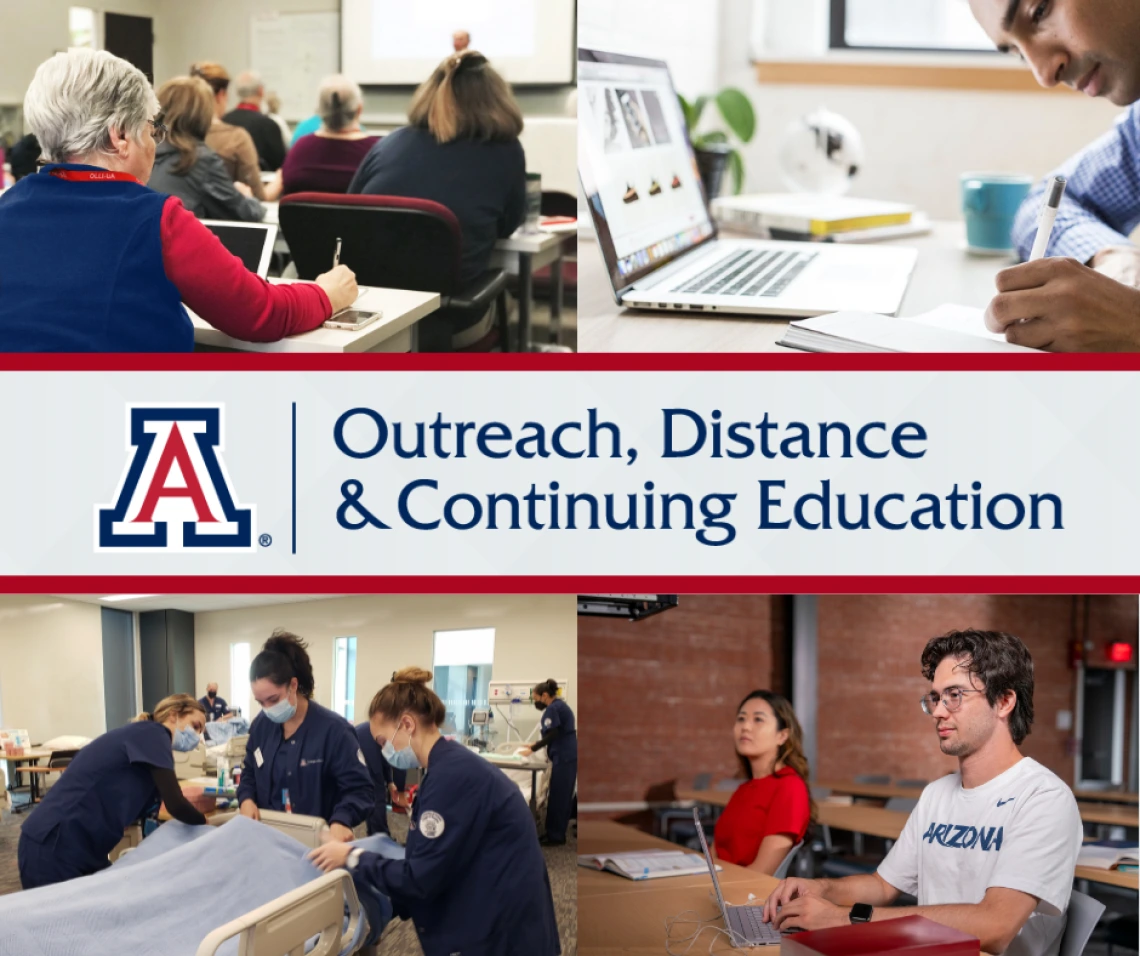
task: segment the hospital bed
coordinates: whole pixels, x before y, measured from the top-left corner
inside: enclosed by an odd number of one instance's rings
[[[264,826],[223,813],[213,820],[215,829],[167,824],[104,872],[79,880],[0,898],[0,956],[61,956],[79,951],[100,956],[120,953],[192,956],[300,956],[304,953],[333,956],[372,952],[365,940],[377,936],[392,914],[387,900],[362,901],[348,872],[321,874],[290,847],[294,840],[306,846],[318,844],[322,820],[265,812]],[[221,883],[197,895],[213,902],[181,910],[172,923],[167,895],[173,879],[185,881],[187,873],[217,871],[220,859]],[[53,913],[53,933],[43,933],[42,912]],[[240,912],[247,899],[258,904]],[[369,914],[375,914],[377,926],[370,927]],[[232,823],[223,836],[219,827]]]
[[[485,760],[497,767],[518,786],[522,794],[527,801],[537,823],[541,820],[548,796],[551,765],[544,754],[519,757],[515,752],[523,745],[517,742],[506,742],[496,746],[493,751],[482,754]]]

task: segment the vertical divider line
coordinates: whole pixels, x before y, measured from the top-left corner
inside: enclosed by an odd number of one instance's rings
[[[296,477],[297,459],[297,403],[292,402],[292,444],[291,453],[292,457],[291,468],[291,531],[292,535],[291,548],[292,556],[297,554],[297,481]]]

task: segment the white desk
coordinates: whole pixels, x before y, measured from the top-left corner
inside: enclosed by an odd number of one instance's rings
[[[553,286],[551,304],[552,337],[558,341],[563,300],[563,281],[562,266],[563,244],[568,234],[566,228],[541,231],[535,234],[526,234],[520,229],[511,236],[496,243],[490,264],[494,268],[499,268],[519,277],[519,336],[518,351],[531,351],[531,321],[533,306],[533,271],[550,265]],[[266,208],[265,223],[279,225],[279,203],[264,203]],[[279,234],[275,251],[288,251],[283,235]]]
[[[582,241],[579,259],[579,351],[584,352],[624,351],[633,352],[698,352],[783,351],[775,344],[783,335],[789,319],[748,317],[728,318],[707,318],[688,313],[637,312],[620,308],[613,300],[612,290],[597,241]],[[964,222],[934,222],[932,234],[896,240],[892,244],[918,249],[918,261],[899,313],[902,317],[920,314],[946,303],[984,307],[994,295],[994,275],[1001,269],[1014,263],[1010,259],[969,257],[964,250]]]
[[[357,301],[361,309],[382,312],[382,319],[358,331],[351,331],[321,328],[274,342],[249,342],[233,338],[216,329],[188,309],[193,324],[195,345],[251,352],[326,352],[345,353],[370,351],[381,352],[414,352],[416,345],[416,322],[440,308],[439,294],[412,291],[371,288]],[[271,279],[274,284],[284,284],[293,280]]]

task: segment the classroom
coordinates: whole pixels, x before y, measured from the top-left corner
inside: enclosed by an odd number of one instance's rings
[[[437,956],[493,941],[497,953],[554,955],[576,951],[576,713],[578,705],[576,619],[571,595],[263,594],[0,595],[0,954],[7,956],[160,952],[169,956],[238,952]]]
[[[5,2],[0,7],[5,49],[0,73],[0,352],[401,352],[574,351],[576,347],[576,109],[574,0],[404,3],[399,0],[120,0],[108,7],[75,6],[61,0]],[[66,275],[48,275],[44,263],[64,255],[71,265]],[[91,311],[106,310],[106,323],[91,323]]]
[[[1137,674],[1138,600],[1135,595],[820,594],[804,595],[579,595],[580,732],[583,742],[579,836],[579,952],[727,952],[740,945],[750,906],[777,905],[808,925],[786,924],[759,940],[764,952],[863,952],[856,937],[808,943],[851,922],[879,919],[884,930],[914,921],[951,935],[926,942],[955,952],[1105,956],[1137,952]],[[802,947],[767,945],[798,928]],[[724,903],[719,911],[709,871],[713,858]],[[914,906],[918,908],[887,917],[882,910]],[[716,857],[702,858],[702,838]],[[1003,910],[990,908],[1001,893]]]
[[[1133,234],[1140,220],[1135,187],[1140,88],[1140,17],[1130,3],[1095,10],[1085,3],[1014,3],[1004,0],[717,0],[696,4],[681,0],[582,0],[579,6],[581,257],[580,350],[591,352],[930,352],[1137,351],[1140,301]]]

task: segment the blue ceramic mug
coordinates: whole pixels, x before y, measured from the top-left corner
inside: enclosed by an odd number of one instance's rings
[[[961,175],[962,207],[966,225],[968,251],[984,255],[1007,255],[1013,253],[1012,229],[1018,210],[1032,187],[1033,178],[1027,175],[1000,173],[970,172]]]

